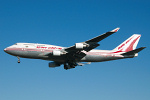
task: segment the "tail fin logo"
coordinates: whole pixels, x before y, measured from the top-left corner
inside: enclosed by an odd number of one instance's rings
[[[118,46],[118,50],[122,51],[121,50],[121,48],[122,48],[133,38],[131,38],[128,40],[119,47]]]
[[[127,52],[135,49],[141,36],[142,35],[135,34],[133,35],[121,44],[116,48],[115,49],[116,51]]]

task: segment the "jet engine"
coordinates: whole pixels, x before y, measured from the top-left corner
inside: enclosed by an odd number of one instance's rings
[[[60,56],[61,55],[61,51],[55,50],[51,53],[55,56]]]
[[[82,48],[89,46],[86,44],[80,43],[76,43],[75,45],[76,49],[84,49]]]
[[[55,62],[50,62],[49,65],[49,67],[57,67],[61,65]]]

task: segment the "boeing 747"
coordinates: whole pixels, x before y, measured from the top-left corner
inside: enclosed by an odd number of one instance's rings
[[[57,67],[63,65],[64,65],[64,69],[69,69],[74,68],[77,66],[82,66],[85,64],[89,64],[92,62],[100,62],[114,60],[122,59],[127,58],[133,58],[138,56],[138,52],[139,52],[145,48],[146,47],[141,47],[137,49],[136,48],[137,45],[141,36],[142,35],[137,34],[133,34],[133,35],[118,46],[115,49],[111,50],[95,50],[95,48],[99,46],[98,42],[99,42],[107,37],[111,35],[119,30],[119,28],[117,28],[113,30],[105,33],[89,40],[83,42],[77,43],[76,44],[70,47],[64,47],[52,45],[45,44],[27,43],[17,43],[4,49],[5,52],[18,58],[18,63],[20,63],[20,57],[25,58],[40,59],[54,61],[49,63],[49,67]]]

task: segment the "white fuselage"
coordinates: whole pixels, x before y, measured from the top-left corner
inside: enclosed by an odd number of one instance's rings
[[[26,43],[17,43],[9,47],[3,50],[9,54],[20,57],[26,58],[41,59],[54,61],[58,62],[57,61],[64,63],[66,59],[64,55],[63,54],[60,56],[56,56],[52,55],[53,51],[62,50],[66,48],[64,47],[57,46],[53,45],[43,44]],[[88,52],[87,52],[83,50],[82,52],[86,54],[85,58],[84,56],[80,61],[77,62],[97,62],[113,60],[125,58],[124,56],[120,55],[120,52],[118,52],[111,50],[92,50]]]

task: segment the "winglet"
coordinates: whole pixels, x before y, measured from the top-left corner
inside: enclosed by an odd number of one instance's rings
[[[115,29],[109,32],[117,32],[120,28],[119,27]]]

